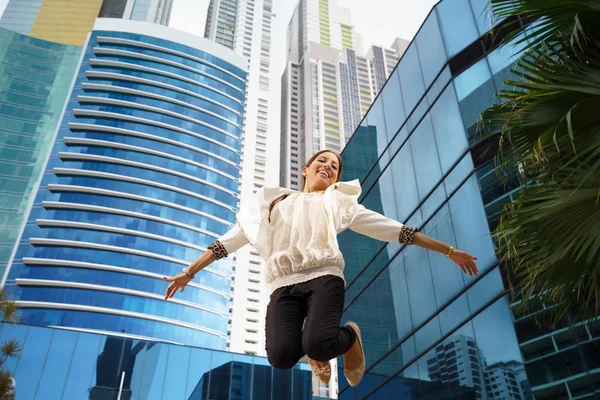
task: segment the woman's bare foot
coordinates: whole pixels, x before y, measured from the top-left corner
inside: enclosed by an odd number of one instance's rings
[[[328,385],[331,377],[331,366],[329,361],[325,362],[318,361],[314,360],[307,356],[308,362],[314,375],[322,382]]]
[[[353,322],[349,322],[345,325],[356,332],[356,339],[353,345],[344,355],[344,374],[349,384],[354,387],[360,382],[364,375],[366,365],[360,330],[357,324]]]

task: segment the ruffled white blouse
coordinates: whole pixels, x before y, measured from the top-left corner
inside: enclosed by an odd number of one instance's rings
[[[282,188],[262,188],[256,194],[250,207],[245,207],[238,215],[237,224],[227,233],[209,246],[217,258],[223,258],[250,242],[266,262],[266,279],[272,292],[279,288],[296,284],[327,275],[334,275],[344,279],[344,260],[337,242],[337,235],[348,228],[358,233],[383,241],[411,244],[416,230],[368,209],[356,202],[361,192],[360,183],[356,180],[349,182],[340,182],[331,186],[323,193],[304,193]],[[272,202],[284,195],[288,195],[285,199],[277,203],[271,211],[269,223],[269,209]]]

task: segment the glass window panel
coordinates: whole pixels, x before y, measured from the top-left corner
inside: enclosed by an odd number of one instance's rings
[[[472,323],[474,328],[476,341],[477,353],[483,355],[480,364],[486,365],[488,374],[495,372],[508,375],[513,375],[520,388],[529,387],[521,354],[510,312],[507,297],[503,297],[474,318]],[[546,364],[545,371],[551,371],[553,366],[551,360],[547,359],[542,363]],[[532,368],[528,367],[528,372],[533,372]]]
[[[369,132],[377,138],[377,147],[380,153],[387,148],[391,138],[388,135],[384,118],[383,99],[380,95],[372,105],[367,115],[366,120],[367,128],[371,131]]]
[[[447,308],[440,312],[439,317],[440,324],[442,335],[445,335],[457,327],[461,323],[462,323],[469,318],[471,312],[466,293],[464,293],[450,304]],[[444,305],[441,301],[439,305]],[[463,273],[459,269],[459,273]]]
[[[398,211],[398,217],[399,221],[404,222],[419,204],[419,198],[418,194],[415,169],[413,161],[411,140],[408,140],[395,157],[386,173],[391,174],[392,179],[395,183],[394,187],[396,191],[394,196],[397,202],[396,206]]]
[[[104,347],[105,337],[98,335],[80,333],[77,338],[70,368],[64,391],[64,399],[83,399],[87,397],[92,386],[92,381],[95,377],[96,373],[96,362],[91,362],[88,360],[98,360]]]
[[[356,300],[343,315],[343,321],[354,321],[361,327],[361,331],[367,364],[367,367],[388,351],[390,346],[398,342],[398,337],[397,332],[398,326],[401,322],[395,320],[393,292],[389,270],[386,269]],[[393,360],[388,357],[388,362],[399,364],[401,360]],[[403,322],[406,322],[406,316],[403,316]]]
[[[4,323],[1,327],[0,332],[1,340],[4,341],[16,340],[22,348],[29,333],[30,327],[25,325],[12,325]],[[19,357],[9,357],[5,362],[3,366],[7,370],[14,374],[15,369],[19,360]],[[9,286],[8,282],[4,289],[7,289]]]
[[[126,376],[132,375],[131,382],[132,394],[136,399],[143,400],[155,396],[160,398],[159,393],[163,393],[167,363],[171,346],[157,343],[152,343],[142,342],[136,343],[132,341],[128,341],[124,350],[125,357],[131,360],[129,364],[133,363],[134,367],[126,370]],[[180,366],[181,370],[185,370],[186,366]]]
[[[490,8],[490,4],[489,0],[468,0],[470,1],[477,26],[480,36],[486,34],[492,27],[492,13]]]
[[[186,398],[193,399],[202,398],[202,394],[206,392],[208,388],[210,371],[211,369],[211,357],[214,353],[205,349],[192,348],[191,351],[188,374]]]
[[[493,73],[494,75],[508,67],[517,61],[520,57],[524,49],[527,45],[526,41],[518,45],[515,43],[525,37],[525,32],[516,37],[514,44],[510,44],[499,47],[487,55],[492,75]]]
[[[174,399],[187,400],[186,394],[187,380],[188,374],[186,373],[190,365],[190,360],[191,348],[179,346],[171,345],[166,366],[165,377],[165,383],[163,391],[163,399]]]
[[[441,204],[445,201],[447,197],[444,185],[440,184],[435,188],[431,194],[423,203],[420,209],[421,214],[424,221],[426,221],[439,209]]]
[[[425,90],[416,43],[414,41],[409,47],[400,61],[395,73],[399,76],[401,85],[405,111],[406,115],[410,114],[423,94]]]
[[[468,147],[466,134],[462,120],[459,106],[453,86],[449,85],[433,106],[430,114],[435,134],[435,138],[438,148],[444,150],[439,152],[439,158],[443,173],[447,172],[450,167],[455,163]]]
[[[482,138],[478,129],[481,113],[494,104],[497,100],[496,95],[498,91],[493,79],[490,74],[489,67],[485,58],[472,66],[454,80],[464,125],[468,133],[469,143]]]
[[[439,75],[433,83],[427,93],[427,97],[429,104],[433,104],[442,91],[446,89],[452,78],[449,66],[446,66]]]
[[[456,89],[456,93],[459,101],[463,100],[472,93],[491,79],[491,75],[490,68],[486,59],[482,59],[470,67],[454,79],[454,84]]]
[[[430,117],[426,116],[414,132],[410,139],[413,155],[415,175],[420,199],[423,199],[433,188],[439,181],[442,175],[440,168],[439,157]]]
[[[19,358],[14,375],[14,378],[17,383],[19,397],[26,399],[34,399],[38,385],[41,378],[46,358],[49,351],[51,339],[54,332],[50,329],[32,329],[27,336],[26,340],[22,344],[23,351]],[[27,382],[27,385],[19,385],[19,382]]]
[[[435,290],[436,302],[439,307],[451,300],[457,294],[464,288],[463,274],[460,268],[442,254],[434,252],[429,252],[428,255],[432,273],[433,283]],[[451,245],[456,245],[456,240],[454,234],[454,224],[450,214],[450,210],[447,203],[437,212],[426,226],[422,230],[424,234]]]
[[[213,352],[211,360],[210,383],[208,394],[208,398],[213,398],[218,399],[227,397],[231,387],[232,381],[232,363],[233,357],[231,353],[217,352]]]
[[[436,12],[432,12],[422,26],[416,37],[417,48],[418,48],[424,82],[426,87],[432,83],[443,67],[447,60]]]
[[[436,10],[439,16],[439,20],[448,57],[451,58],[461,51],[474,41],[480,37],[474,18],[472,10],[468,0],[445,0],[437,5]]]
[[[473,171],[474,167],[472,158],[468,152],[461,160],[456,166],[448,175],[444,181],[446,188],[447,193],[450,194],[457,189],[464,179]]]
[[[402,97],[402,92],[399,79],[398,74],[394,73],[390,77],[387,82],[385,88],[380,94],[380,98],[382,98],[384,111],[385,111],[385,125],[389,137],[393,137],[397,132],[404,121],[406,116]]]
[[[272,368],[268,364],[265,358],[254,357],[255,361],[252,378],[252,400],[260,399],[271,400],[272,398],[270,389],[274,383],[272,375]]]
[[[483,306],[495,296],[501,293],[504,289],[502,278],[498,267],[494,267],[494,269],[481,279],[472,287],[468,290],[467,295],[469,302],[470,309],[474,312]],[[466,274],[465,279],[469,281],[474,279]]]
[[[272,371],[273,376],[272,395],[272,400],[278,399],[293,398],[292,385],[292,370],[280,370],[273,368]]]
[[[477,261],[480,272],[484,271],[496,262],[495,249],[488,228],[486,216],[478,184],[477,176],[473,174],[449,201],[449,206],[456,237],[457,248],[465,251],[473,255],[479,259]],[[474,278],[466,276],[467,282]]]
[[[77,332],[59,330],[55,330],[45,364],[44,372],[37,390],[37,398],[43,399],[54,398],[61,398],[63,395],[63,389],[66,382],[76,343],[76,338],[79,336]]]
[[[437,307],[436,306],[431,273],[427,250],[416,246],[407,246],[401,254],[404,256],[404,261],[406,268],[406,277],[410,302],[411,314],[411,318],[413,326],[417,326],[423,322],[429,317],[435,313]]]

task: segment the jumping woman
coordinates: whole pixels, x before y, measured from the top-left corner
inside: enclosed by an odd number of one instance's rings
[[[323,383],[328,383],[331,375],[330,360],[344,355],[344,374],[350,386],[357,386],[365,373],[365,360],[359,327],[353,321],[340,328],[345,295],[344,260],[338,245],[337,235],[347,229],[381,241],[415,245],[443,254],[460,266],[463,272],[475,276],[478,272],[474,257],[453,247],[421,234],[417,230],[367,209],[357,202],[361,189],[357,181],[339,182],[342,172],[342,161],[340,156],[330,151],[319,151],[308,161],[302,171],[303,192],[280,188],[262,188],[255,195],[254,203],[239,212],[236,225],[227,233],[209,246],[207,251],[181,273],[165,280],[170,283],[166,290],[165,299],[173,298],[178,289],[182,291],[198,272],[216,260],[226,257],[248,243],[252,244],[266,263],[266,280],[270,286],[271,294],[266,314],[266,351],[270,364],[276,369],[290,369],[306,354],[313,372]]]

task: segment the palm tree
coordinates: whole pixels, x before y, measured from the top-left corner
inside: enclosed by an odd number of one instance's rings
[[[503,175],[519,169],[525,184],[517,198],[505,208],[497,232],[500,252],[508,266],[512,289],[525,310],[541,302],[549,309],[545,314],[550,324],[562,321],[567,315],[571,322],[588,321],[600,316],[600,0],[490,0],[496,22],[517,17],[527,25],[524,38],[521,27],[516,29],[508,23],[500,23],[499,28],[512,30],[503,44],[525,44],[526,51],[511,71],[519,78],[506,83],[508,88],[499,93],[500,102],[482,114],[482,120],[499,138],[500,148],[497,158],[498,169]]]
[[[21,350],[19,343],[14,339],[0,343],[0,400],[7,400],[14,398],[13,388],[13,379],[9,371],[3,367],[8,358],[18,356]],[[18,321],[19,308],[17,303],[7,298],[4,293],[0,289],[0,312],[2,317],[1,324],[14,324]]]

